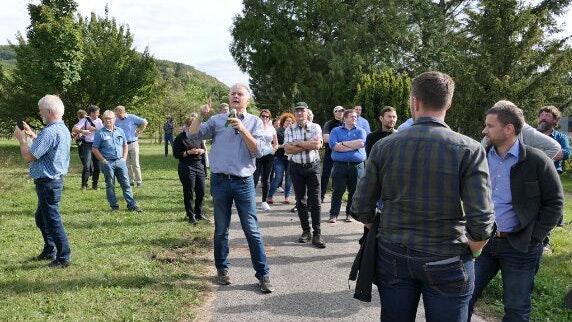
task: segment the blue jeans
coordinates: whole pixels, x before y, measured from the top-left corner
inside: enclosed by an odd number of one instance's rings
[[[378,283],[381,305],[381,321],[415,321],[416,313],[420,297],[422,293],[427,321],[462,322],[467,321],[469,301],[474,288],[474,262],[471,255],[467,254],[456,257],[435,255],[413,250],[402,245],[385,242],[380,239],[378,245],[377,271]]]
[[[106,196],[111,208],[117,209],[119,207],[115,192],[115,177],[118,180],[123,193],[124,198],[127,204],[128,209],[133,209],[137,207],[136,203],[133,197],[132,191],[129,182],[128,172],[125,160],[120,159],[111,161],[109,159],[107,163],[100,162],[101,171],[104,173],[106,186]]]
[[[286,156],[277,156],[274,158],[274,162],[273,166],[275,174],[270,186],[268,194],[268,197],[271,198],[273,197],[279,185],[282,181],[285,175],[284,190],[284,194],[285,198],[288,198],[290,193],[292,183],[290,175],[288,171],[288,160]]]
[[[213,173],[211,176],[211,194],[213,199],[215,227],[214,238],[214,257],[217,270],[221,270],[228,269],[229,265],[228,257],[229,251],[229,242],[228,237],[231,215],[231,209],[233,201],[236,207],[242,228],[248,243],[252,264],[256,272],[255,276],[259,279],[269,274],[269,268],[267,263],[263,240],[259,228],[256,213],[256,206],[254,182],[252,176],[242,178],[238,177],[230,177],[223,174]]]
[[[347,188],[348,194],[348,200],[346,206],[346,215],[349,215],[356,186],[359,179],[364,174],[364,163],[362,162],[357,163],[341,162],[334,161],[332,173],[332,184],[333,188],[330,213],[330,218],[337,218],[339,214],[343,195]]]
[[[471,299],[469,309],[469,319],[471,315],[474,305],[476,301],[490,281],[497,273],[500,269],[502,275],[504,314],[503,321],[529,321],[531,309],[531,295],[534,284],[535,276],[539,266],[543,250],[543,246],[541,242],[530,246],[527,253],[522,253],[513,248],[506,238],[498,238],[494,237],[489,241],[476,261],[475,266],[475,290]]]
[[[328,185],[333,165],[333,161],[331,157],[331,153],[325,153],[323,158],[321,178],[320,180],[321,194],[321,199],[324,199],[325,195],[327,192]]]
[[[60,213],[59,205],[63,188],[63,179],[39,179],[35,181],[38,200],[38,204],[35,216],[36,224],[42,235],[44,243],[42,254],[50,256],[56,254],[56,260],[63,262],[69,262],[71,253],[68,240],[64,228]]]

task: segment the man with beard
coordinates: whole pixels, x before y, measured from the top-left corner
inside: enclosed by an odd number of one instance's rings
[[[382,109],[381,109],[378,115],[378,119],[380,123],[380,128],[372,133],[368,134],[365,143],[365,147],[366,155],[368,156],[373,146],[376,142],[389,135],[395,132],[395,127],[397,120],[397,116],[395,108],[390,106],[386,106]]]
[[[524,119],[514,104],[508,101],[498,101],[486,114],[485,127],[483,131],[490,143],[487,149],[487,159],[490,171],[492,186],[492,195],[495,213],[496,232],[475,261],[475,288],[469,305],[469,321],[476,300],[493,277],[501,270],[503,285],[504,321],[526,321],[530,320],[531,297],[535,276],[538,271],[543,248],[542,242],[555,226],[562,215],[563,203],[563,193],[558,174],[552,164],[552,160],[539,150],[526,145],[519,140],[519,135],[523,127]]]
[[[570,156],[571,152],[568,137],[565,133],[555,130],[555,128],[560,120],[561,114],[559,110],[554,106],[545,106],[540,109],[538,117],[539,124],[537,130],[543,133],[558,142],[562,150],[553,158],[556,169],[560,175],[564,169],[564,160],[567,160]]]

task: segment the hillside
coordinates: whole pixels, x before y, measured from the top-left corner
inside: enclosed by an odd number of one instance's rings
[[[0,65],[2,65],[2,67],[7,67],[5,68],[10,69],[14,67],[16,63],[16,56],[14,50],[8,45],[0,45]]]

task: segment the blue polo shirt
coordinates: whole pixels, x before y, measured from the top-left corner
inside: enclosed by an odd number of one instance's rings
[[[127,143],[124,131],[120,127],[115,126],[113,132],[105,127],[104,127],[96,132],[94,137],[94,141],[92,147],[97,148],[104,158],[111,161],[119,159],[123,157],[123,146]]]
[[[121,119],[118,117],[116,117],[115,122],[115,126],[120,128],[124,131],[127,142],[133,142],[138,140],[136,133],[137,128],[142,125],[147,121],[142,118],[132,114],[126,114],[125,118]]]
[[[339,142],[358,140],[365,142],[366,136],[367,136],[366,132],[363,128],[356,126],[349,130],[343,125],[335,128],[330,132],[329,141],[329,145],[332,150],[331,156],[332,160],[336,161],[345,162],[363,162],[366,158],[365,147],[355,150],[347,152],[339,152],[333,150],[334,146]]]
[[[47,124],[39,133],[30,147],[29,152],[34,156],[35,160],[30,163],[30,176],[34,179],[47,178],[54,179],[59,178],[68,172],[70,156],[71,136],[69,131],[63,121],[58,121]]]

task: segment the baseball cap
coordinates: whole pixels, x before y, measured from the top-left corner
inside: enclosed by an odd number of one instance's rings
[[[334,106],[333,112],[338,112],[336,111],[343,110],[341,111],[346,110],[341,106],[336,106],[335,108]]]
[[[308,106],[306,102],[298,102],[294,105],[296,106],[293,108],[294,111],[298,109],[308,109]]]

